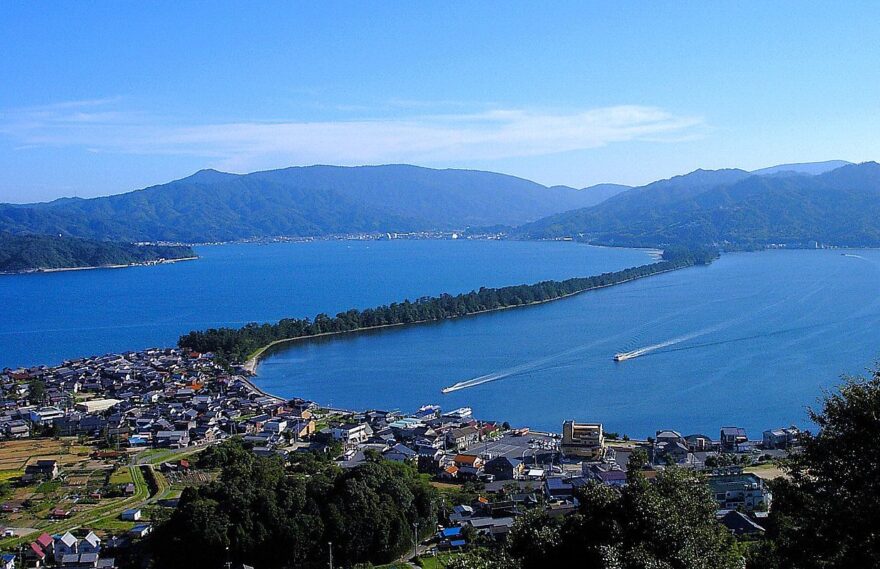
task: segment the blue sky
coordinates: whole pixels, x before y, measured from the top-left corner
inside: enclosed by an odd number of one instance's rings
[[[876,42],[880,5],[871,3],[753,2],[720,3],[588,2],[371,3],[133,2],[48,3],[3,1],[0,12],[0,201],[22,202],[117,193],[179,178],[205,167],[241,172],[295,165],[405,163],[502,171],[545,183],[584,186],[599,182],[642,183],[699,168],[742,167],[748,170],[783,162],[841,159],[862,161],[880,158],[880,42]]]

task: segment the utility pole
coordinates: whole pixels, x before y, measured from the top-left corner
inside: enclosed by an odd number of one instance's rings
[[[413,559],[417,558],[418,530],[418,523],[414,521],[413,526]]]
[[[329,552],[329,569],[333,569],[333,561],[332,546],[332,542],[328,542]]]

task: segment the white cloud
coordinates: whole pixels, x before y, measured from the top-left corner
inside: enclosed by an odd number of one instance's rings
[[[214,166],[234,171],[312,163],[355,164],[408,162],[426,163],[499,159],[543,155],[593,148],[624,141],[670,142],[699,136],[705,126],[699,117],[677,115],[657,107],[626,105],[565,112],[497,108],[478,112],[451,114],[415,114],[407,116],[307,122],[295,121],[249,121],[208,124],[180,124],[167,118],[117,109],[119,99],[98,99],[7,111],[0,114],[0,133],[14,140],[19,147],[78,146],[95,152],[202,156],[209,159]]]

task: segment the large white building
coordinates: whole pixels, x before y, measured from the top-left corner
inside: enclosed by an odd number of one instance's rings
[[[563,422],[563,435],[561,449],[564,455],[577,457],[597,459],[602,457],[604,453],[604,438],[603,427],[601,423],[580,423],[571,420]]]

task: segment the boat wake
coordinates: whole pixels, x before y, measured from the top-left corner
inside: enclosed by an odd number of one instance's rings
[[[676,345],[719,330],[725,325],[717,325],[683,335],[651,345],[638,348],[634,350],[615,354],[613,359],[616,361],[623,361],[640,357],[649,353]]]
[[[601,342],[593,342],[568,350],[554,354],[502,370],[463,381],[458,382],[440,390],[445,394],[499,380],[531,371],[535,371],[566,357],[588,349]]]

